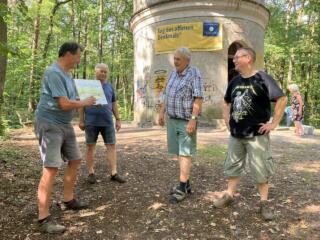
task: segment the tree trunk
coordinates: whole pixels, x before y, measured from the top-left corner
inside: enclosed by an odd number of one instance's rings
[[[38,51],[39,45],[40,25],[40,12],[42,1],[43,0],[38,0],[37,5],[37,12],[36,17],[34,21],[34,29],[32,46],[31,67],[30,75],[29,88],[29,94],[28,111],[30,112],[34,112],[36,105],[35,92],[37,75],[36,70],[36,62]]]
[[[286,87],[288,83],[291,83],[292,81],[293,70],[294,58],[293,50],[291,47],[290,49],[289,62],[288,69],[287,78],[287,82],[283,83],[286,85],[283,87]]]
[[[289,58],[289,70],[287,74],[287,80],[285,77],[285,72],[286,60],[284,59],[282,60],[281,65],[280,75],[281,75],[281,84],[283,89],[287,89],[287,83],[290,82],[292,78],[292,67],[290,70],[290,64],[292,64],[293,58],[293,56],[288,52]],[[290,21],[292,10],[292,9],[295,5],[295,0],[288,0],[288,6],[286,14],[285,34],[285,40],[287,43],[288,39],[290,25]],[[291,50],[287,49],[287,51],[289,51]],[[290,81],[289,80],[290,78]]]
[[[104,0],[100,0],[99,18],[99,52],[98,54],[99,58],[99,62],[102,63],[103,61],[103,25],[104,27],[103,16],[104,4]]]
[[[53,20],[56,13],[60,6],[67,3],[71,1],[72,0],[68,0],[62,1],[60,2],[56,0],[55,4],[51,12],[51,14],[49,18],[49,32],[46,39],[44,48],[43,53],[43,59],[46,59],[50,43],[52,35],[53,30],[54,22]]]
[[[72,32],[73,40],[77,39],[76,38],[76,31],[75,16],[75,8],[74,10],[75,6],[74,7],[75,3],[75,0],[72,0],[71,7],[71,14],[72,28]]]
[[[4,14],[0,16],[0,47],[2,47],[4,51],[0,53],[0,136],[3,136],[5,133],[5,127],[3,123],[3,119],[4,113],[3,109],[4,103],[3,98],[4,86],[6,77],[7,57],[7,50],[5,49],[7,46],[7,24],[4,19]],[[8,8],[7,7],[7,0],[0,0],[0,6],[4,9]]]
[[[4,19],[4,16],[0,15],[0,47],[2,47],[4,51],[2,52],[0,52],[0,104],[2,103],[2,99],[4,90],[4,86],[6,74],[7,58],[7,49],[6,51],[7,43],[7,25]],[[0,6],[3,5],[6,9],[7,5],[7,0],[0,0]]]
[[[86,79],[87,77],[87,70],[86,72],[87,66],[87,51],[88,35],[88,24],[89,20],[87,19],[85,23],[84,36],[83,35],[84,39],[84,45],[85,49],[83,55],[83,79]]]

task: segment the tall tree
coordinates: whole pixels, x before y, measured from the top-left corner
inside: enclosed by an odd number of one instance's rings
[[[7,57],[7,24],[5,20],[6,13],[7,9],[7,0],[0,0],[0,102],[2,99],[2,95],[3,97],[5,79],[6,75]]]
[[[99,62],[101,63],[103,60],[103,28],[104,24],[103,20],[104,4],[104,0],[100,0],[99,15],[99,55]]]
[[[36,101],[35,96],[36,88],[35,90],[36,82],[38,77],[36,71],[36,65],[37,61],[39,44],[40,26],[40,12],[42,1],[43,0],[39,0],[37,1],[36,16],[34,22],[34,28],[32,46],[31,67],[30,73],[29,88],[29,94],[28,111],[30,112],[34,112],[36,105]]]
[[[46,39],[43,52],[43,59],[47,59],[46,58],[48,54],[48,51],[49,47],[53,32],[54,21],[54,17],[60,6],[67,3],[73,1],[71,0],[60,1],[56,0],[55,3],[55,4],[51,12],[49,19],[49,31],[47,36]]]
[[[7,10],[7,0],[0,0],[0,136],[3,136],[5,128],[3,122],[3,115],[2,117],[3,112],[2,107],[3,109],[3,100],[4,86],[6,77],[7,61],[7,24],[5,20],[5,18]]]

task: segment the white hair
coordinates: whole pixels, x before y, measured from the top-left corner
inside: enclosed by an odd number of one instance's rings
[[[297,84],[290,84],[289,86],[288,84],[288,89],[293,92],[299,92],[299,88]]]
[[[191,54],[190,50],[186,47],[181,47],[177,49],[176,48],[175,53],[177,53],[181,55],[181,56],[189,60],[191,59]]]
[[[106,68],[106,69],[109,73],[109,68],[107,64],[103,63],[99,63],[95,65],[95,69],[97,69]]]
[[[107,72],[106,80],[107,78],[108,80],[109,74],[109,68],[107,64],[105,63],[99,63],[95,65],[95,70],[105,68]]]

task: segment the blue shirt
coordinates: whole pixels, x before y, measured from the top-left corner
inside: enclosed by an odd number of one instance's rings
[[[286,112],[287,116],[291,117],[292,115],[292,107],[291,106],[287,106],[285,109],[285,114]]]
[[[112,87],[111,83],[107,82],[102,84],[102,87],[104,91],[108,104],[106,105],[95,106],[85,107],[85,117],[84,115],[85,126],[103,126],[108,127],[113,126],[112,111],[112,103],[116,101],[116,99],[113,87]]]
[[[36,112],[36,117],[42,119],[58,124],[69,124],[71,121],[75,113],[75,110],[64,111],[59,107],[56,97],[66,97],[71,100],[76,100],[76,91],[75,84],[71,76],[64,71],[57,63],[54,63],[47,68],[44,74],[43,80],[40,100],[37,107]]]
[[[198,69],[191,66],[187,66],[185,70],[180,74],[175,70],[172,71],[169,77],[167,85],[164,94],[165,101],[167,114],[171,117],[176,118],[189,120],[191,117],[193,108],[194,98],[198,97],[203,98],[204,95],[203,90],[203,81],[200,73]]]

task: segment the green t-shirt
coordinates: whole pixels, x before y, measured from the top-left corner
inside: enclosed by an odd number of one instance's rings
[[[44,74],[43,80],[40,100],[37,107],[36,113],[36,117],[42,119],[55,123],[60,124],[69,124],[74,116],[75,110],[63,111],[59,106],[57,101],[54,97],[62,97],[64,96],[71,100],[75,100],[77,95],[76,94],[76,90],[74,82],[71,76],[64,72],[57,63],[52,63],[46,70]]]

